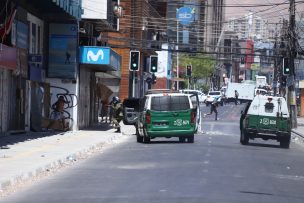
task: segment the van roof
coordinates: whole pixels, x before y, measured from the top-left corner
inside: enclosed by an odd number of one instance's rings
[[[148,96],[168,96],[166,95],[171,96],[188,96],[189,94],[182,93],[176,92],[163,92],[161,93],[156,93],[146,95]]]
[[[166,93],[177,93],[179,92],[175,90],[165,89],[149,89],[151,90],[147,90],[145,94],[146,95],[151,94]]]

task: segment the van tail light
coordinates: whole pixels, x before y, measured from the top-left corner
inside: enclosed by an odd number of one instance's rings
[[[195,123],[196,117],[196,113],[197,112],[193,111],[191,113],[191,122],[192,124]]]
[[[146,114],[146,122],[147,124],[151,124],[151,116],[149,111],[147,111]]]

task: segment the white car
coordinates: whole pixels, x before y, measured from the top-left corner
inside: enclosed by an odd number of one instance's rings
[[[205,103],[206,99],[207,99],[207,95],[206,95],[200,91],[198,90],[184,89],[185,90],[180,90],[180,92],[187,94],[197,94],[199,99],[200,104]]]
[[[222,107],[223,105],[222,96],[222,92],[220,91],[209,91],[205,102],[207,106],[212,103],[216,98],[217,100],[221,105]]]

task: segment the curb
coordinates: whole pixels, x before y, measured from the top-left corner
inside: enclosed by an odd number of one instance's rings
[[[304,134],[300,133],[295,130],[292,129],[291,132],[303,138],[304,138]]]

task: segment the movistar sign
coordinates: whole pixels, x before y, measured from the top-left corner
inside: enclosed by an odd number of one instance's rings
[[[81,47],[80,53],[81,53],[80,57],[80,61],[81,63],[90,64],[109,64],[110,58],[110,48],[98,47]]]
[[[83,64],[107,65],[107,67],[110,67],[112,71],[113,70],[119,70],[121,65],[121,56],[119,55],[109,47],[87,46],[81,46],[80,49],[79,62]]]
[[[187,25],[193,22],[195,17],[195,10],[194,8],[186,7],[182,7],[178,9],[177,10],[176,17],[179,22],[183,25]]]

